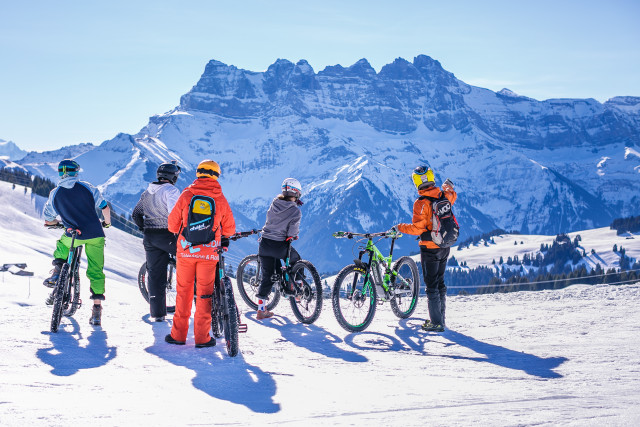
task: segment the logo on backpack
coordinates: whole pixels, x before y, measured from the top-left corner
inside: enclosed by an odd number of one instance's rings
[[[187,221],[187,225],[182,229],[182,236],[193,246],[212,242],[215,238],[214,222],[215,210],[215,201],[212,197],[201,195],[194,195],[190,201],[189,210]]]
[[[439,198],[434,198],[426,196],[421,196],[420,199],[427,199],[431,201],[433,214],[432,217],[432,230],[422,233],[421,240],[432,241],[441,248],[446,248],[450,247],[456,242],[459,235],[459,226],[452,209],[452,205],[442,192]]]

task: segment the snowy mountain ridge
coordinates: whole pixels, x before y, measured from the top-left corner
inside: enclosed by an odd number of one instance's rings
[[[591,99],[554,99],[539,101],[504,90],[497,93],[463,83],[432,58],[421,54],[411,62],[399,58],[376,72],[364,58],[349,67],[332,66],[316,73],[306,61],[291,62],[280,58],[263,73],[239,69],[212,59],[197,84],[180,99],[180,105],[168,113],[151,117],[148,124],[136,135],[120,134],[96,147],[81,146],[76,153],[68,152],[82,164],[86,179],[98,185],[120,213],[130,211],[160,162],[176,158],[185,169],[178,185],[184,188],[194,177],[193,167],[206,158],[213,158],[222,165],[221,184],[242,229],[261,227],[268,206],[284,178],[292,175],[302,182],[304,193],[303,220],[299,248],[302,254],[320,247],[325,255],[316,262],[322,271],[335,270],[351,256],[343,244],[330,236],[339,229],[358,231],[383,231],[396,223],[410,221],[415,192],[409,177],[413,168],[421,163],[431,165],[439,183],[450,177],[460,195],[454,210],[461,225],[461,239],[499,228],[534,234],[552,234],[609,225],[613,218],[636,214],[640,198],[640,159],[635,155],[640,145],[640,97],[616,97],[604,103]],[[19,163],[32,171],[55,179],[53,168],[63,153],[31,153]],[[398,249],[400,254],[415,250],[415,243],[402,243]]]

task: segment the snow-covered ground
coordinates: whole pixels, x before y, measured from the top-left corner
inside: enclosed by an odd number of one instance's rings
[[[279,425],[567,425],[638,425],[640,421],[640,356],[637,351],[640,334],[640,284],[587,286],[579,284],[563,290],[449,297],[447,315],[449,330],[441,334],[426,334],[418,328],[426,314],[426,300],[421,300],[413,318],[398,321],[387,306],[381,306],[367,332],[351,335],[339,327],[326,300],[320,319],[312,326],[298,324],[284,301],[277,307],[277,316],[260,324],[240,301],[248,332],[241,336],[241,355],[229,358],[221,341],[215,348],[195,349],[191,335],[186,346],[171,346],[163,342],[172,322],[150,323],[147,307],[134,281],[143,256],[140,240],[113,229],[107,230],[107,289],[102,328],[89,326],[88,280],[82,275],[82,296],[86,301],[73,318],[64,318],[58,334],[48,333],[51,310],[43,302],[49,290],[41,285],[50,268],[50,256],[58,233],[43,229],[37,215],[43,200],[0,181],[0,263],[26,262],[35,275],[30,278],[0,272],[0,425]]]

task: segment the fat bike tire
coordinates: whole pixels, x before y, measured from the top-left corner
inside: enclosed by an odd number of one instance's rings
[[[238,328],[239,318],[238,311],[233,293],[233,288],[230,280],[228,277],[224,277],[222,281],[224,288],[223,296],[224,330],[224,334],[227,351],[230,357],[235,357],[239,351],[239,345]]]
[[[70,317],[74,315],[80,305],[80,284],[79,271],[76,269],[73,273],[72,277],[72,281],[69,287],[70,294],[68,299],[68,303],[63,305],[63,316]]]
[[[253,310],[258,310],[258,300],[257,296],[262,278],[262,274],[259,256],[255,253],[244,258],[240,263],[237,270],[236,281],[239,293],[244,302]],[[265,309],[271,311],[276,307],[280,299],[280,293],[274,284]]]
[[[395,283],[396,291],[407,292],[411,294],[407,296],[394,295],[390,300],[391,309],[396,316],[403,319],[410,317],[415,310],[417,306],[419,296],[420,278],[417,265],[413,259],[408,256],[402,256],[394,265],[393,270],[398,273]]]
[[[175,263],[170,262],[167,268],[166,299],[166,307],[168,313],[175,313],[175,308],[177,289],[175,280]],[[148,277],[147,266],[146,262],[141,265],[138,275],[138,286],[141,293],[146,302],[149,303]]]
[[[323,294],[322,281],[315,267],[312,263],[306,260],[300,260],[292,267],[290,279],[300,284],[301,290],[301,294],[297,297],[289,297],[290,302],[293,313],[298,320],[305,324],[313,324],[318,318],[322,310]]]
[[[69,264],[66,263],[62,266],[58,280],[54,289],[54,298],[52,314],[50,326],[50,332],[56,333],[59,327],[63,312],[65,288],[67,284],[69,273]]]
[[[361,270],[357,269],[354,263],[343,268],[337,276],[332,289],[332,304],[334,313],[337,320],[341,327],[350,332],[360,332],[365,330],[371,323],[375,315],[377,303],[377,295],[375,287],[370,284],[365,284],[363,278],[364,276]]]

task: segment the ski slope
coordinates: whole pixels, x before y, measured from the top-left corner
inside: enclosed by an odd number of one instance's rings
[[[262,323],[240,302],[248,332],[240,337],[241,355],[229,359],[222,340],[215,348],[195,349],[190,335],[186,346],[171,346],[163,342],[172,322],[150,323],[147,308],[134,280],[143,258],[141,240],[108,228],[106,257],[107,279],[102,328],[89,326],[90,304],[87,278],[81,276],[84,304],[72,318],[63,318],[59,333],[48,333],[51,309],[43,304],[49,290],[41,285],[50,268],[50,257],[58,232],[43,229],[38,215],[43,199],[0,181],[0,263],[26,262],[33,278],[0,273],[0,426],[57,425],[399,425],[637,425],[640,421],[640,356],[637,351],[640,334],[640,284],[617,286],[573,286],[563,290],[449,297],[447,315],[449,330],[441,334],[424,333],[418,329],[426,314],[426,300],[421,300],[413,318],[398,321],[387,306],[381,306],[367,332],[351,335],[338,326],[327,300],[319,320],[312,326],[298,324],[284,301],[276,309],[277,316]]]

